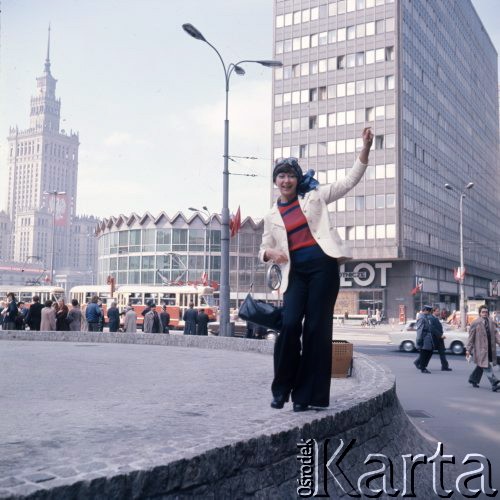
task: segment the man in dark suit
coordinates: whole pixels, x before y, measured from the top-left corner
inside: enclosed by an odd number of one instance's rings
[[[197,317],[197,334],[199,335],[203,335],[207,336],[208,334],[208,328],[209,316],[205,313],[205,309],[200,309],[200,311]]]
[[[441,315],[440,307],[436,306],[433,309],[432,313],[429,318],[431,330],[433,336],[434,344],[438,351],[440,358],[442,368],[440,369],[443,371],[449,371],[453,370],[449,367],[445,352],[444,338],[445,338],[442,324],[440,320],[440,313]]]
[[[184,312],[183,319],[185,323],[184,330],[184,335],[196,335],[196,327],[198,320],[198,312],[194,308],[194,304],[190,303],[189,308]]]
[[[41,317],[41,311],[44,306],[40,302],[39,296],[34,295],[33,298],[33,303],[30,307],[27,313],[26,320],[26,324],[29,326],[30,330],[36,331],[40,331]]]

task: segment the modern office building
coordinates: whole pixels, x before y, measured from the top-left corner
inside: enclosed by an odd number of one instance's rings
[[[56,80],[51,74],[50,51],[50,27],[43,75],[37,78],[37,94],[30,99],[30,127],[22,131],[16,126],[10,128],[8,139],[8,183],[7,210],[11,229],[7,252],[0,259],[11,259],[20,263],[35,261],[40,263],[44,269],[49,270],[53,267],[57,281],[65,286],[80,282],[79,276],[83,273],[92,274],[96,266],[96,242],[94,235],[98,220],[93,216],[76,216],[79,135],[60,128],[61,100],[56,97]],[[83,234],[86,241],[80,241]],[[71,277],[75,273],[76,281]]]
[[[106,284],[109,276],[115,277],[116,286],[124,285],[145,284],[157,285],[173,283],[201,282],[205,280],[217,289],[220,281],[221,249],[220,245],[221,219],[219,215],[213,214],[209,217],[203,217],[199,212],[187,217],[180,212],[171,217],[164,213],[154,216],[148,213],[141,215],[122,215],[102,220],[97,231],[98,243],[98,284]],[[231,303],[233,307],[245,297],[252,283],[256,296],[262,298],[275,299],[265,284],[266,266],[259,263],[257,256],[262,237],[263,227],[262,221],[257,222],[248,217],[242,221],[240,229],[230,242],[230,271]]]
[[[463,206],[465,281],[467,297],[490,299],[490,285],[500,274],[500,223],[498,140],[499,135],[497,53],[470,0],[443,2],[439,0],[274,0],[274,55],[284,66],[274,70],[273,93],[273,158],[297,156],[303,169],[314,168],[321,183],[335,182],[347,174],[361,147],[360,135],[364,126],[371,126],[375,136],[369,166],[363,179],[346,197],[330,205],[332,223],[352,248],[354,259],[342,266],[342,287],[335,312],[363,313],[370,309],[383,308],[390,319],[413,315],[422,302],[440,304],[450,310],[459,308],[459,291],[453,270],[459,266],[459,196],[470,181],[475,187],[466,191]],[[444,190],[447,182],[454,190]]]

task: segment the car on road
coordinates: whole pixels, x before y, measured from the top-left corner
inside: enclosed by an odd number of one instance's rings
[[[390,343],[399,346],[400,351],[411,352],[416,351],[416,320],[412,320],[402,325],[401,331],[389,333]],[[457,355],[464,354],[468,338],[468,333],[458,330],[454,327],[446,323],[443,323],[444,337],[445,335],[444,344],[446,349]]]
[[[230,323],[234,323],[234,337],[245,338],[247,329],[247,321],[233,321]],[[210,335],[219,335],[220,324],[219,322],[208,322],[208,331]],[[269,340],[276,340],[278,333],[273,330],[268,329],[265,337],[261,337]]]

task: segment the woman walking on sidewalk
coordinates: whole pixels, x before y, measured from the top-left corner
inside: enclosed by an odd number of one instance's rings
[[[331,222],[327,205],[347,194],[360,181],[366,169],[373,136],[370,128],[365,128],[362,135],[363,149],[346,178],[332,184],[320,186],[313,176],[313,170],[303,174],[296,158],[287,158],[277,162],[273,172],[273,180],[279,190],[279,199],[264,219],[264,230],[259,256],[261,261],[282,264],[283,325],[274,349],[274,379],[272,383],[272,408],[283,408],[291,393],[294,411],[306,411],[310,406],[325,407],[329,405],[331,373],[331,350],[333,311],[340,284],[338,260],[351,257]]]

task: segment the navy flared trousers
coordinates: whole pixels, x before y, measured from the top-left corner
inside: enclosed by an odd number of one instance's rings
[[[339,271],[337,260],[326,256],[299,264],[292,263],[288,287],[284,295],[283,325],[274,350],[274,379],[272,383],[272,392],[274,397],[288,396],[291,392],[293,402],[314,406],[325,407],[329,405],[330,385],[331,381],[333,312],[340,285]]]

